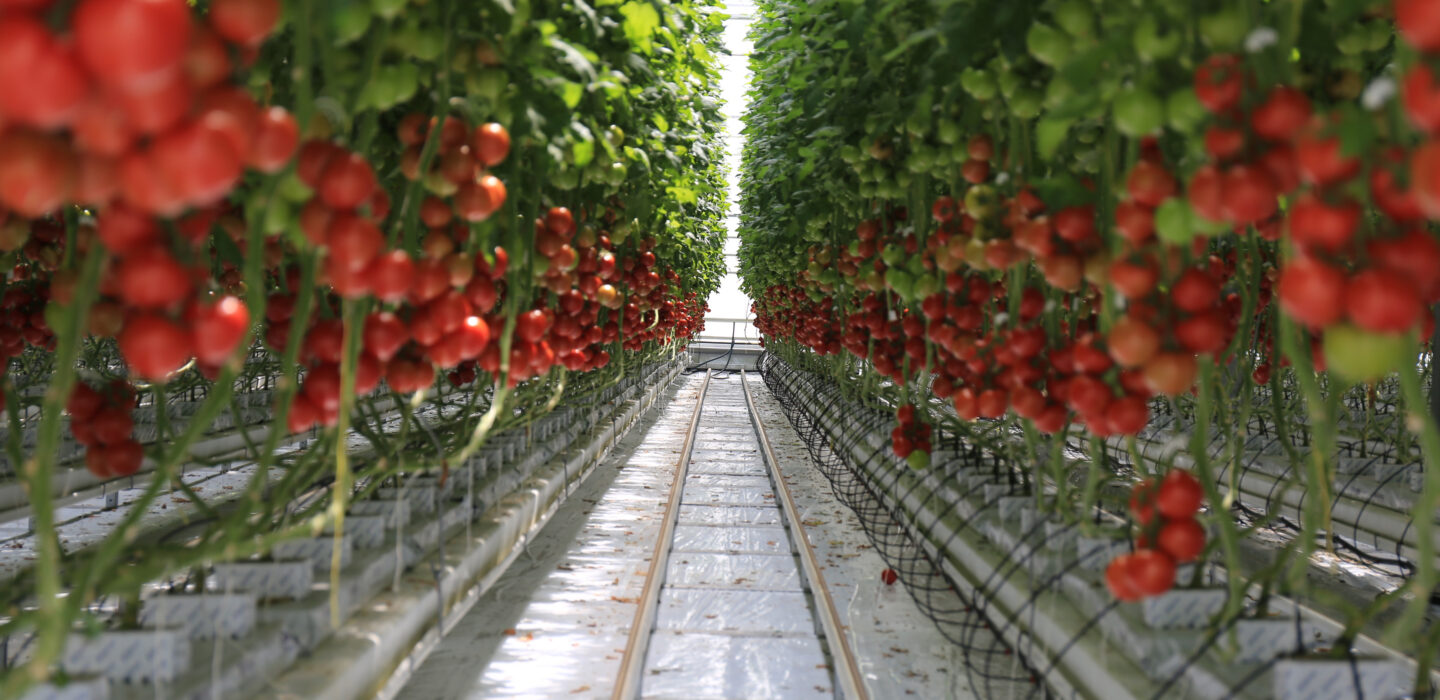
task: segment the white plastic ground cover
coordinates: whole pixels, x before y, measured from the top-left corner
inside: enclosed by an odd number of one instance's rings
[[[835,696],[827,658],[807,592],[800,587],[799,569],[789,534],[780,524],[780,514],[737,374],[713,375],[699,417],[692,454],[681,493],[680,504],[719,511],[740,508],[740,516],[705,516],[694,522],[679,514],[640,682],[641,698],[818,698]],[[727,577],[731,570],[757,566],[762,556],[782,586],[772,588],[744,575]],[[757,508],[775,512],[764,522],[741,522]]]
[[[525,456],[519,462],[489,475],[518,474],[519,486],[481,514],[480,521],[451,536],[438,552],[433,545],[424,549],[431,552],[386,588],[379,591],[339,629],[299,663],[271,681],[257,697],[271,698],[344,699],[368,697],[410,697],[399,689],[442,637],[511,564],[530,535],[549,519],[574,483],[582,479],[619,437],[627,431],[679,370],[678,363],[658,366],[632,378],[618,394],[604,423],[594,421],[605,416],[605,410],[592,411],[585,420],[564,424],[564,410],[541,420],[529,434],[535,440],[523,454],[514,441],[497,440],[489,451],[496,460]],[[487,479],[491,487],[511,479]],[[462,503],[455,511],[470,512]]]
[[[975,698],[975,692],[968,686],[958,648],[946,640],[905,591],[902,583],[887,585],[880,579],[886,564],[871,545],[856,515],[834,497],[828,482],[815,465],[775,399],[757,374],[748,377],[759,417],[764,424],[781,472],[801,513],[801,523],[824,569],[824,576],[850,640],[871,698]],[[1024,697],[1033,687],[1018,688],[1015,697]]]
[[[703,375],[682,378],[678,394],[619,442],[613,454],[560,505],[546,527],[526,544],[525,550],[458,623],[393,697],[409,699],[608,697],[612,691],[665,507],[669,489]]]

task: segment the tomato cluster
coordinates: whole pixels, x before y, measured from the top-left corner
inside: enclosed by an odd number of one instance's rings
[[[98,390],[82,382],[73,389],[65,408],[71,416],[70,431],[77,442],[86,447],[86,466],[92,474],[103,479],[134,475],[140,469],[143,459],[143,448],[133,437],[134,421],[132,411],[137,397],[134,390],[127,382],[117,380],[107,383]]]
[[[1134,485],[1129,503],[1131,516],[1140,529],[1136,551],[1121,555],[1112,560],[1105,573],[1106,582],[1113,595],[1121,601],[1132,601],[1166,592],[1175,584],[1176,565],[1195,561],[1205,549],[1206,533],[1195,517],[1203,501],[1203,489],[1198,480],[1188,471],[1179,468],[1170,470],[1158,484],[1153,479],[1146,479]]]

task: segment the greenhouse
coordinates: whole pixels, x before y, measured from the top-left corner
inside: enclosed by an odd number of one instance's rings
[[[480,700],[485,698],[1288,700],[1403,700],[1440,698],[1440,329],[1440,0],[0,0],[0,700]]]

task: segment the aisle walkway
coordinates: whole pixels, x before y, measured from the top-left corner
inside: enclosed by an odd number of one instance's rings
[[[738,375],[714,375],[703,405],[684,488],[656,622],[640,684],[642,697],[689,698],[774,698],[834,697],[826,656],[790,540],[765,467]]]
[[[441,643],[396,697],[406,700],[446,700],[490,698],[610,697],[656,539],[703,375],[682,376],[676,395],[629,433],[612,456],[573,493],[520,558]]]
[[[406,700],[468,700],[484,698],[610,698],[614,693],[658,538],[703,375],[682,376],[669,404],[661,404],[566,502],[520,558],[443,641],[396,697]],[[638,695],[647,698],[836,698],[826,647],[813,617],[813,608],[747,412],[738,375],[714,375],[709,386],[679,500],[666,570],[657,580],[658,602],[646,641]],[[872,697],[968,697],[958,658],[900,587],[880,583],[881,564],[850,513],[836,502],[762,383],[752,376],[750,387],[790,488],[800,507],[799,521],[815,547]]]

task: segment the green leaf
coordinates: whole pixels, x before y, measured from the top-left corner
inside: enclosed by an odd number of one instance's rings
[[[659,14],[653,5],[647,2],[637,2],[633,0],[622,5],[619,10],[624,18],[623,27],[624,33],[634,47],[643,53],[651,53],[653,49],[652,37],[660,25],[660,18]]]

